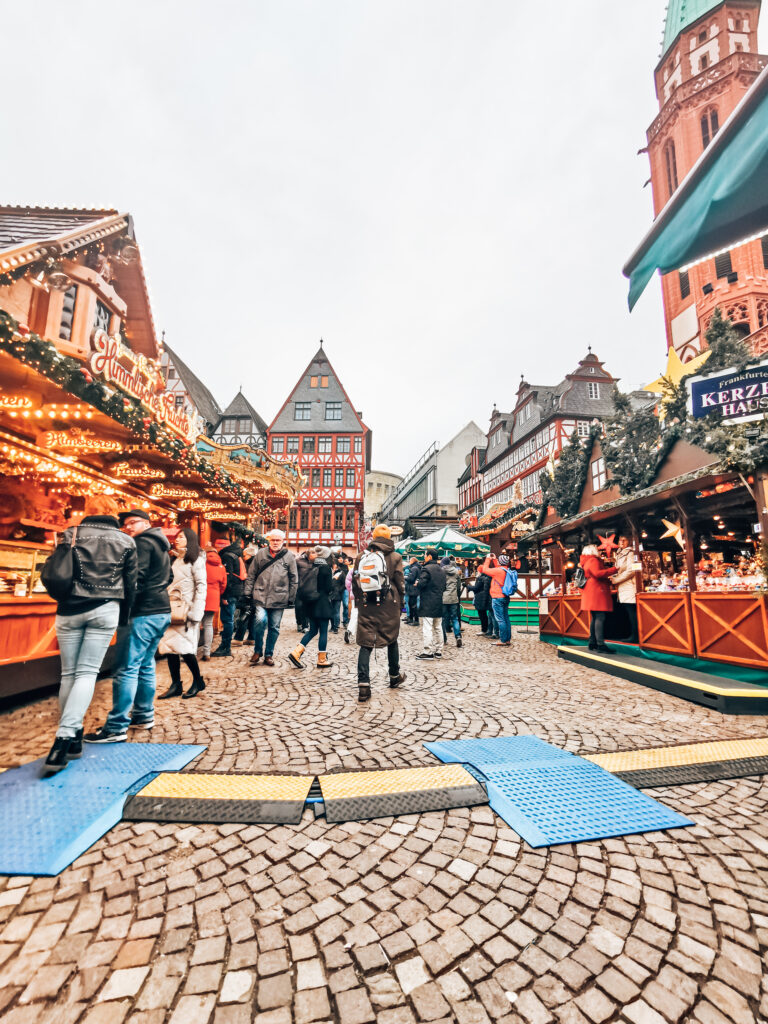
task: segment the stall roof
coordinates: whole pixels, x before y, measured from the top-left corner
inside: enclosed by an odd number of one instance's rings
[[[768,231],[768,191],[765,186],[768,176],[768,67],[762,72],[692,168],[624,267],[623,272],[630,279],[629,306],[632,310],[656,270],[666,273],[692,264]]]

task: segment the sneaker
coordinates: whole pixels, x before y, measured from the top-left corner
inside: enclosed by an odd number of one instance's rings
[[[125,742],[127,739],[127,730],[121,731],[109,731],[106,726],[102,726],[97,732],[93,733],[85,734],[83,738],[85,742],[92,743],[110,743]]]
[[[53,745],[43,765],[43,778],[52,775],[66,768],[69,759],[67,754],[73,739],[66,737],[56,737]]]
[[[130,727],[151,730],[154,725],[154,717],[150,718],[131,718]]]
[[[442,651],[440,651],[434,653],[434,657],[440,659],[438,658],[442,658]]]
[[[456,640],[456,644],[457,648],[461,648],[463,646],[463,642],[461,637],[459,636]]]
[[[431,653],[426,653],[422,652],[416,656],[418,660],[434,660],[435,655]]]

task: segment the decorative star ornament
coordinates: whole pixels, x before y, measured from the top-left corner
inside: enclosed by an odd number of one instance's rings
[[[602,542],[598,545],[598,549],[605,551],[607,557],[610,557],[613,549],[617,549],[619,545],[615,543],[615,533],[611,533],[610,535],[604,535],[597,534],[601,541]]]
[[[663,419],[664,406],[672,400],[672,396],[669,392],[669,384],[676,386],[680,384],[684,376],[695,373],[708,359],[711,353],[709,349],[687,362],[683,363],[674,347],[669,347],[667,366],[664,374],[643,388],[644,390],[662,395],[661,404],[661,418]]]
[[[661,540],[672,536],[683,550],[685,545],[683,537],[683,531],[681,525],[662,518],[662,521],[668,530],[661,536]]]

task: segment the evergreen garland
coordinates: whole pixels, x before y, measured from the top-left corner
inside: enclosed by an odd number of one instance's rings
[[[190,445],[152,418],[138,400],[94,379],[88,368],[75,359],[60,353],[54,344],[32,332],[25,333],[16,320],[5,311],[0,310],[0,349],[26,365],[30,366],[69,393],[102,412],[138,436],[143,443],[151,445],[205,479],[211,486],[222,489],[247,506],[258,504],[255,496],[238,482],[225,470],[215,468]]]
[[[597,425],[591,427],[589,435],[582,440],[575,429],[567,445],[563,448],[553,476],[543,472],[540,477],[540,484],[543,494],[543,500],[536,526],[538,528],[545,517],[547,507],[552,506],[561,518],[566,518],[574,514],[578,509],[584,487],[586,483],[590,456],[595,440],[601,436],[601,427]]]

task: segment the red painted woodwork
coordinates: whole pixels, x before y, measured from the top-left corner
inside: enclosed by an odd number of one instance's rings
[[[558,596],[546,598],[548,610],[548,613],[542,613],[540,603],[539,620],[539,629],[540,633],[558,635],[562,635],[562,598]]]
[[[46,596],[35,598],[19,598],[3,595],[0,599],[0,666],[7,665],[58,654],[58,648],[54,626],[56,610],[56,603]]]
[[[765,595],[735,594],[691,594],[691,600],[696,647],[699,658],[763,669],[768,669],[768,603]]]
[[[639,646],[652,650],[693,657],[695,652],[690,596],[688,593],[638,593],[637,599]]]
[[[581,596],[566,596],[561,598],[561,617],[562,635],[580,639],[588,639],[590,632],[590,619],[588,611],[581,611]]]

